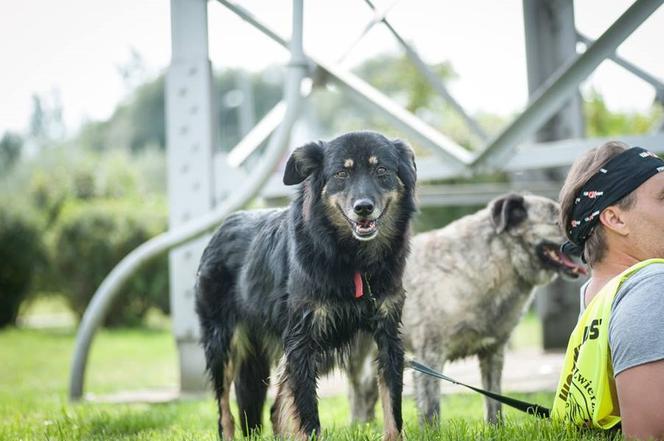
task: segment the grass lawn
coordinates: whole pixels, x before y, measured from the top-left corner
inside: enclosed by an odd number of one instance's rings
[[[216,440],[216,411],[212,398],[160,404],[134,404],[68,403],[67,396],[69,368],[75,333],[72,326],[38,329],[25,327],[0,331],[0,440]],[[175,346],[167,327],[162,325],[149,329],[125,329],[100,332],[94,342],[89,365],[85,391],[98,394],[141,389],[175,387],[177,383]],[[418,429],[414,401],[408,397],[403,405],[407,439],[456,440],[472,439],[501,440],[551,440],[608,439],[602,435],[565,428],[507,409],[505,425],[497,428],[482,423],[482,399],[477,395],[460,394],[444,397],[442,408],[444,419],[439,429]],[[348,424],[348,404],[344,396],[321,399],[320,413],[327,440],[380,440],[380,423],[350,428]],[[545,404],[552,403],[551,392],[515,396]],[[50,305],[37,305],[32,310],[51,309]],[[268,423],[264,439],[270,439]],[[525,329],[524,335],[532,334],[531,329]]]

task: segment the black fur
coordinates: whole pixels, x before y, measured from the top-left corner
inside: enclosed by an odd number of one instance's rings
[[[235,366],[235,384],[244,435],[261,428],[261,417],[270,365],[276,361],[270,358],[276,344],[286,357],[285,380],[292,391],[300,431],[308,435],[320,431],[316,392],[317,378],[336,362],[343,361],[355,336],[360,332],[372,334],[379,348],[378,363],[380,376],[389,391],[396,429],[400,432],[402,427],[401,408],[403,349],[399,331],[404,292],[401,281],[408,249],[410,219],[415,210],[414,194],[416,175],[413,153],[403,142],[390,140],[374,132],[353,132],[327,142],[310,143],[293,151],[285,169],[284,184],[304,183],[289,208],[241,212],[229,216],[210,241],[201,258],[196,287],[196,308],[202,331],[202,342],[218,403],[225,391],[224,374],[231,361]],[[378,232],[374,239],[362,241],[352,235],[350,221],[345,226],[338,208],[345,209],[359,197],[372,199],[385,215],[377,220]],[[355,299],[354,275],[357,271],[362,275],[365,296]],[[243,333],[246,348],[241,350],[232,344],[233,334]],[[348,159],[352,159],[353,166],[347,169]],[[221,437],[222,427],[220,414],[219,431]]]

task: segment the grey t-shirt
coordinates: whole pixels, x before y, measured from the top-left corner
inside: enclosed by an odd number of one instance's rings
[[[664,359],[664,264],[657,263],[646,266],[624,282],[613,301],[609,326],[609,345],[611,353],[614,376],[631,367],[659,360]],[[581,303],[581,313],[585,309],[584,298],[587,283],[580,288]]]

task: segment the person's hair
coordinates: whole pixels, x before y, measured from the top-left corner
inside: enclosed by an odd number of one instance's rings
[[[574,202],[577,194],[590,178],[596,174],[609,160],[625,151],[629,147],[625,144],[617,141],[610,141],[599,147],[590,150],[576,160],[573,164],[569,172],[559,195],[560,207],[560,224],[564,231],[565,236],[569,239],[569,231]],[[599,221],[584,244],[583,259],[592,267],[595,263],[600,262],[606,253],[607,247],[603,225]],[[628,210],[633,206],[635,199],[633,191],[614,204],[624,210]]]

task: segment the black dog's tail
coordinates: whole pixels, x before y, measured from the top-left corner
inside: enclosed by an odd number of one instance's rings
[[[229,389],[234,377],[232,362],[233,354],[232,342],[236,327],[237,315],[234,305],[233,292],[234,281],[230,272],[226,270],[222,263],[213,258],[206,258],[206,253],[204,253],[196,280],[196,310],[199,320],[201,332],[201,342],[204,350],[206,362],[206,368],[211,380],[218,406],[219,417],[218,426],[220,438],[224,430],[232,436],[234,429],[233,419],[230,410]]]

